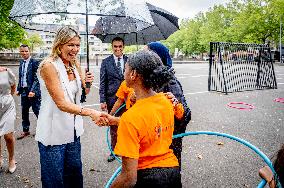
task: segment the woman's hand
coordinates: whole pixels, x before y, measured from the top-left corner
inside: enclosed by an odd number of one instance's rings
[[[164,93],[167,98],[171,101],[174,107],[180,102],[176,99],[176,97],[170,92],[166,92],[168,93]]]
[[[90,118],[91,116],[92,121],[94,121],[94,122],[98,120],[100,118],[101,112],[98,111],[90,108],[84,108],[84,112],[86,110],[85,114],[86,112]]]
[[[93,73],[89,72],[86,72],[85,77],[85,83],[86,85],[85,90],[86,94],[89,94],[90,90],[90,88],[94,79],[94,77]]]
[[[133,106],[136,102],[136,97],[135,92],[134,92],[130,94],[130,98],[131,106]]]
[[[275,187],[275,183],[273,173],[269,167],[267,166],[265,166],[259,170],[259,174],[261,178],[265,179],[269,185],[270,188],[274,188]]]
[[[90,72],[86,72],[85,81],[86,82],[92,83],[94,80],[94,74]]]
[[[117,125],[119,124],[119,117],[116,117],[106,113],[102,112],[99,119],[96,121],[95,122],[97,125],[102,126]]]
[[[99,118],[100,119],[96,119],[98,120],[94,122],[99,126],[108,126],[109,125],[109,121],[107,117],[110,115],[104,112],[102,112]]]
[[[167,92],[166,94],[165,92],[165,95],[172,103],[174,111],[174,115],[177,119],[181,120],[184,116],[184,108],[181,102],[180,104],[179,102],[176,98],[171,92]]]

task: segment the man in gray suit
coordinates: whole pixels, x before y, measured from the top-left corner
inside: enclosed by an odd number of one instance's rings
[[[124,45],[124,41],[123,39],[119,37],[115,37],[112,41],[112,48],[113,54],[108,57],[102,61],[101,67],[100,70],[100,90],[99,88],[100,100],[101,110],[106,111],[109,113],[117,99],[116,94],[117,91],[120,85],[124,78],[123,74],[126,61],[127,61],[127,57],[123,54]],[[113,150],[115,146],[117,138],[117,126],[110,126],[111,144]],[[111,154],[108,158],[108,162],[112,162],[115,158]]]

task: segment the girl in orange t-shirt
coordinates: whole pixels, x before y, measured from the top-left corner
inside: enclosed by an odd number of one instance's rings
[[[134,91],[133,88],[127,87],[125,79],[121,84],[118,90],[117,89],[116,95],[118,98],[113,107],[110,113],[108,114],[112,115],[116,114],[114,113],[122,106],[125,101],[126,109],[127,110],[132,106],[133,106],[136,101],[136,96]],[[165,93],[166,97],[171,100],[174,106],[174,114],[177,119],[182,119],[184,114],[184,109],[182,103],[178,103],[180,102],[176,100],[175,96],[171,93]]]
[[[126,110],[127,110],[135,103],[136,99],[135,93],[133,89],[129,87],[127,87],[125,79],[121,84],[119,88],[116,93],[116,95],[118,98],[113,107],[110,113],[110,115],[114,115],[114,114],[125,101],[126,106]]]
[[[172,142],[172,138],[174,129],[174,109],[172,104],[163,93],[156,93],[155,89],[159,88],[168,82],[173,77],[173,73],[168,70],[162,63],[157,54],[148,50],[144,50],[136,53],[129,57],[125,67],[124,77],[126,81],[126,86],[134,89],[136,96],[136,103],[119,118],[108,115],[105,115],[108,119],[110,126],[119,123],[117,143],[115,149],[115,153],[122,157],[122,172],[110,187],[136,187],[134,188],[151,187],[159,188],[166,187],[182,187],[178,161],[171,148],[169,148]]]

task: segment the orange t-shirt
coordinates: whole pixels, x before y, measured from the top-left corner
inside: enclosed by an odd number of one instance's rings
[[[139,100],[127,111],[121,116],[118,131],[117,143],[115,148],[115,152],[117,155],[131,158],[138,159],[138,169],[143,169],[157,167],[173,167],[178,166],[178,162],[173,152],[169,147],[171,145],[174,128],[174,111],[171,103],[163,93],[160,93],[153,96]]]
[[[182,103],[178,103],[174,108],[174,114],[176,118],[180,120],[181,119],[183,118],[184,114],[184,109]]]
[[[119,88],[116,93],[116,96],[121,99],[125,101],[126,105],[126,109],[128,109],[133,105],[131,101],[132,94],[133,95],[135,95],[134,89],[132,88],[127,87],[125,79],[121,84]]]

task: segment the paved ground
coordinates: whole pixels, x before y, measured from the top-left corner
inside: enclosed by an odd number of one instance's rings
[[[188,131],[213,131],[227,133],[245,139],[257,147],[269,157],[271,157],[284,141],[284,104],[274,102],[273,100],[280,97],[284,98],[284,66],[275,65],[275,68],[278,85],[278,89],[272,90],[263,90],[233,93],[228,95],[212,92],[207,92],[208,64],[184,64],[182,65],[175,65],[176,73],[184,88],[184,92],[192,110],[192,120],[188,126]],[[190,136],[184,138],[182,175],[183,187],[203,188],[204,187],[256,187],[260,180],[258,176],[258,169],[264,164],[260,158],[256,154],[239,143],[223,138],[212,136]],[[100,128],[95,125],[87,118],[85,118],[85,132],[81,139],[82,145],[82,154],[84,181],[84,186],[88,188],[95,187],[100,188],[104,186],[115,170],[119,166],[118,162],[107,163],[106,159],[109,152],[106,145],[106,128]],[[40,180],[40,174],[39,155],[37,145],[32,136],[16,142],[16,156],[18,163],[16,172],[13,174],[7,174],[3,171],[0,172],[0,188],[41,187]],[[98,93],[99,71],[99,67],[92,67],[95,73],[95,83],[91,95],[87,98],[87,104],[98,110]],[[242,111],[227,107],[228,102],[245,102],[254,105],[256,108],[250,111]],[[17,105],[16,135],[19,135],[21,130],[20,121],[20,105],[19,97],[14,97]],[[32,121],[31,132],[35,133],[36,122],[35,117],[31,112],[30,116]],[[5,160],[7,159],[7,151],[3,153]],[[17,67],[11,67],[16,72]],[[225,145],[218,145],[219,141]]]

